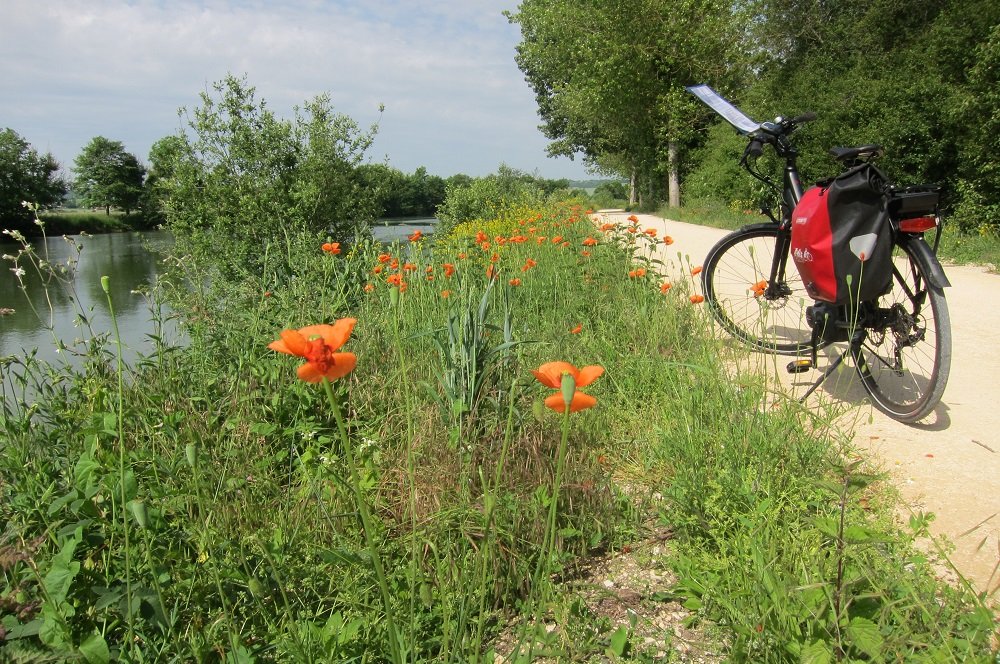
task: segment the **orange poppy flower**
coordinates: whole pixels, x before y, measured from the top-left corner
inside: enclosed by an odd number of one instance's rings
[[[582,242],[583,246],[591,247],[596,245],[598,242],[595,238],[591,237],[588,237]]]
[[[454,274],[455,270],[455,266],[450,263],[444,263],[443,266],[444,272],[446,277],[449,278]]]
[[[643,231],[643,233],[644,233],[654,239],[657,235],[657,230],[653,228],[648,228]]]
[[[386,278],[386,282],[391,285],[398,286],[402,285],[402,275],[398,273],[390,275]]]
[[[389,263],[392,259],[391,255],[386,253],[383,253],[378,256],[378,261],[381,263]]]
[[[336,255],[341,253],[340,243],[336,242],[329,243],[323,243],[321,247],[323,251],[332,255]]]
[[[671,289],[672,285],[670,282],[665,282],[661,284],[660,289],[661,294],[665,294]]]
[[[460,260],[464,260],[467,258],[467,254],[465,252],[461,252],[457,254],[457,258]]]
[[[391,263],[389,264],[389,268],[390,270],[394,270],[398,269],[399,265],[399,261],[397,259],[393,259]]]
[[[666,245],[670,246],[669,245],[673,244],[674,241],[672,237],[666,235],[662,237],[662,242]]]
[[[691,295],[690,300],[692,304],[698,304],[704,302],[705,298],[701,295]]]
[[[571,335],[572,334],[579,334],[582,330],[582,324],[577,324],[575,327],[570,330]]]
[[[545,236],[537,236],[536,239],[538,245],[542,244],[546,241],[547,237]]]
[[[491,263],[488,267],[486,271],[486,275],[488,279],[492,280],[496,275],[496,271],[495,266]]]
[[[383,271],[384,267],[382,265],[378,265],[374,268],[373,269],[373,273],[375,274],[379,274]]]
[[[552,244],[558,244],[563,241],[563,237],[561,236],[556,236],[551,239]]]
[[[491,247],[490,243],[487,241],[483,241],[485,242],[480,243],[480,247],[483,252],[489,251]]]
[[[367,283],[364,288],[364,292],[371,292],[375,290],[375,286],[371,283]]]
[[[451,296],[453,291],[449,290],[445,290],[441,292],[441,297],[443,298],[447,298]]]
[[[581,251],[581,256],[585,257],[589,257],[591,256],[591,252],[586,250],[582,250],[584,251]]]
[[[525,263],[522,267],[522,272],[525,272],[537,265],[537,262],[530,258],[527,258]]]
[[[754,297],[761,297],[765,292],[769,283],[765,280],[762,280],[751,286],[750,291],[753,293]]]
[[[421,230],[417,230],[411,235],[407,237],[412,242],[417,242],[423,238],[423,234]]]
[[[627,220],[632,223],[635,224],[639,221],[636,215],[632,214],[627,217]]]
[[[484,232],[479,230],[476,235],[475,240],[478,245],[486,241],[488,237]]]
[[[323,379],[332,380],[344,377],[356,367],[356,357],[354,353],[345,353],[337,352],[349,338],[357,321],[351,317],[337,320],[333,325],[324,324],[307,326],[297,330],[287,329],[281,332],[280,339],[268,344],[269,349],[279,352],[304,358],[306,362],[297,369],[298,378],[307,382],[316,383]]]
[[[495,253],[490,257],[490,262],[494,263],[498,261],[499,259],[499,254]]]
[[[700,266],[696,266],[698,267],[694,267],[691,271],[691,275],[694,276],[702,272],[702,267]]]
[[[410,263],[404,263],[403,268],[404,271],[415,271],[418,267],[414,264]]]
[[[644,268],[638,268],[629,272],[629,278],[642,278],[647,274],[647,270]]]
[[[630,227],[625,230],[629,233],[632,234],[638,233],[637,232],[637,228],[635,227]]]
[[[612,223],[606,223],[600,226],[599,230],[606,232],[614,230],[617,228],[617,225]]]
[[[604,372],[603,366],[591,365],[578,369],[573,365],[566,362],[556,361],[543,364],[536,370],[531,370],[537,380],[547,387],[560,391],[546,398],[544,402],[547,407],[560,413],[565,412],[565,403],[561,391],[563,374],[569,374],[574,378],[575,388],[585,387],[601,376]],[[570,402],[569,411],[576,412],[596,405],[597,399],[576,389]]]
[[[519,278],[511,278],[508,283],[512,286],[521,286],[523,281]]]

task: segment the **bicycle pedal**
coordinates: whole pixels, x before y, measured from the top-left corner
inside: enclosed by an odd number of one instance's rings
[[[789,363],[786,367],[787,372],[791,374],[797,374],[806,372],[814,368],[813,363],[811,359],[798,359],[800,360],[795,360]]]

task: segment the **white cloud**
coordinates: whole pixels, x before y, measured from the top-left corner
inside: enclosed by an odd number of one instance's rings
[[[292,107],[328,91],[337,110],[348,114],[364,126],[376,120],[378,104],[387,106],[372,157],[379,161],[386,152],[394,165],[409,172],[421,164],[438,175],[491,173],[500,162],[553,177],[582,177],[586,174],[579,162],[546,159],[533,97],[512,59],[519,34],[500,13],[514,8],[516,1],[456,0],[388,0],[363,2],[304,0],[285,2],[202,0],[113,2],[109,0],[6,0],[5,20],[0,25],[0,65],[6,89],[0,100],[0,125],[13,128],[40,150],[51,150],[67,167],[85,143],[98,134],[124,142],[128,149],[144,159],[152,143],[178,128],[177,108],[198,106],[198,94],[229,73],[244,75],[277,113],[290,116]]]

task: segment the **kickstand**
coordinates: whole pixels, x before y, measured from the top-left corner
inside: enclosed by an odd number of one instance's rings
[[[865,329],[859,329],[853,334],[848,347],[836,358],[824,372],[810,387],[798,401],[803,404],[807,398],[817,389],[821,386],[824,381],[835,371],[851,352],[860,346],[864,339]],[[816,353],[816,347],[814,343],[813,348],[814,358]]]

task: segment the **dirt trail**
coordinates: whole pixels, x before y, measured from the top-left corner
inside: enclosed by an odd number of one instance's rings
[[[952,286],[945,291],[952,322],[953,354],[950,378],[941,403],[932,414],[919,424],[907,425],[894,421],[868,405],[867,395],[852,368],[837,372],[810,398],[810,404],[833,400],[857,406],[851,410],[857,423],[854,442],[891,474],[910,512],[933,512],[937,517],[930,527],[933,534],[945,536],[954,546],[949,559],[977,590],[990,592],[994,601],[1000,601],[1000,399],[1000,277],[975,266],[945,266]],[[689,265],[701,265],[709,250],[727,231],[660,219],[651,215],[637,215],[641,228],[652,228],[675,239],[673,245],[659,250],[674,278],[686,273]],[[802,394],[817,373],[801,374],[794,381],[783,369],[785,361],[774,362],[765,355],[756,355],[792,394]],[[627,213],[603,212],[596,215],[610,221],[623,220]]]

